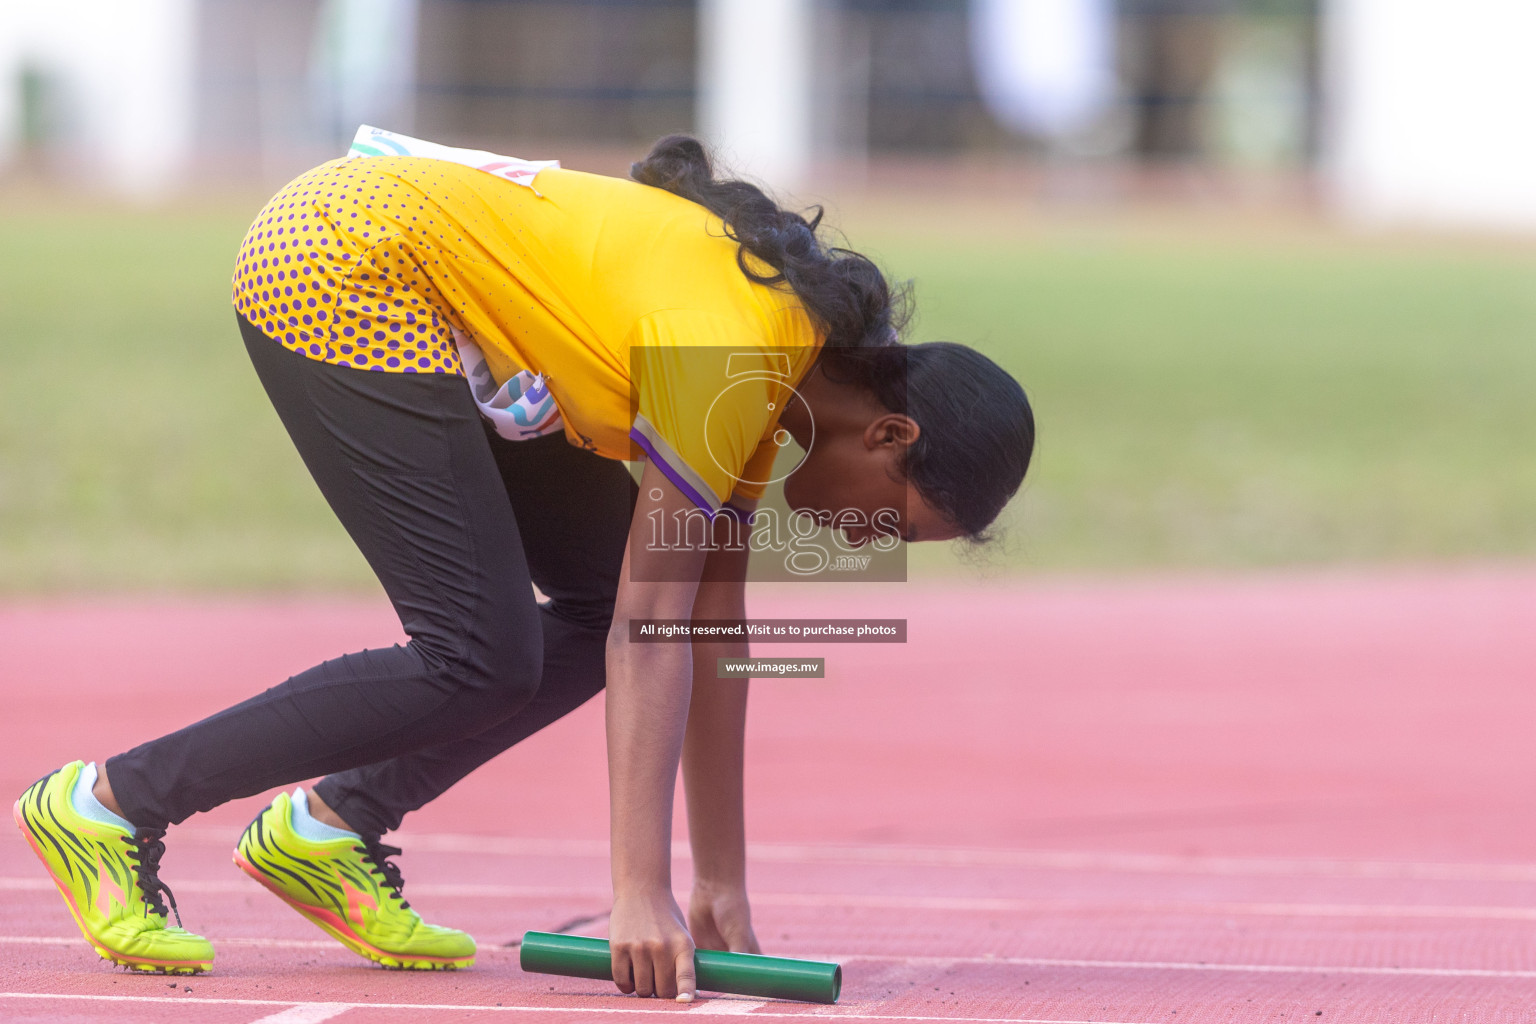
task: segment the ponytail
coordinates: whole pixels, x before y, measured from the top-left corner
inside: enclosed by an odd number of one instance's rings
[[[684,135],[670,135],[658,141],[647,156],[631,166],[630,175],[636,181],[669,191],[705,207],[723,220],[727,236],[738,243],[737,265],[750,280],[765,285],[788,285],[823,334],[828,348],[849,348],[893,342],[906,323],[907,289],[891,287],[873,261],[854,251],[825,245],[817,234],[824,212],[818,207],[811,219],[782,208],[756,185],[738,180],[717,180],[710,157],[700,140]],[[749,255],[771,270],[761,274],[748,262]]]

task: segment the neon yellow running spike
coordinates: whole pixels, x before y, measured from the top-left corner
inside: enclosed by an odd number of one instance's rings
[[[134,834],[120,827],[88,819],[76,812],[70,797],[84,764],[76,760],[33,784],[13,806],[15,821],[52,878],[87,942],[106,960],[135,971],[194,975],[211,969],[216,954],[207,939],[178,927],[167,927],[167,908],[161,893],[171,901],[170,911],[175,913],[175,899],[158,877],[159,862],[164,851],[163,830],[141,828]]]
[[[429,970],[466,968],[475,962],[476,946],[472,937],[462,931],[426,924],[400,893],[403,882],[398,868],[386,858],[400,854],[400,850],[368,840],[344,838],[316,841],[300,836],[292,826],[292,799],[284,792],[249,825],[233,855],[236,865],[340,943],[357,953],[388,968]]]

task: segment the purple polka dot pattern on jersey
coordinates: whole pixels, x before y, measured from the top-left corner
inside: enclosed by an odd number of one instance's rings
[[[241,244],[234,273],[233,298],[236,308],[267,335],[295,352],[330,363],[378,371],[464,375],[448,322],[452,309],[421,264],[420,249],[379,214],[404,209],[408,201],[419,208],[413,218],[424,233],[442,238],[447,229],[433,224],[433,207],[420,202],[421,194],[390,175],[371,173],[368,159],[328,163],[293,180],[262,209]]]

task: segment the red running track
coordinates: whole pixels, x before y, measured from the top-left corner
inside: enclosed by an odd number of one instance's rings
[[[211,935],[220,950],[215,974],[182,982],[117,974],[89,953],[19,834],[0,842],[0,1017],[3,1021],[430,1022],[457,1020],[613,1021],[645,1013],[909,1020],[1017,1020],[1203,1024],[1216,1021],[1515,1022],[1536,1017],[1536,572],[1487,572],[1047,584],[991,589],[809,587],[765,592],[754,615],[907,617],[910,643],[765,652],[827,656],[828,679],[755,683],[749,751],[749,824],[756,923],[769,952],[843,961],[845,996],[836,1008],[717,997],[686,1006],[623,997],[600,983],[522,975],[508,943],[525,931],[593,917],[580,931],[601,935],[608,898],[601,708],[595,703],[495,762],[414,818],[400,835],[411,900],[431,918],[472,930],[483,947],[475,970],[439,976],[384,972],[353,958],[234,869],[228,850],[260,801],[244,800],[172,830],[165,868],[189,926]],[[0,669],[9,742],[0,747],[0,781],[8,795],[72,757],[98,758],[199,717],[338,651],[397,640],[387,608],[376,602],[131,601],[19,604],[0,609]]]

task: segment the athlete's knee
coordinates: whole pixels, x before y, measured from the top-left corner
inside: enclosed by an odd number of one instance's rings
[[[444,691],[467,690],[482,696],[488,713],[508,713],[526,704],[538,690],[542,670],[543,638],[540,629],[517,629],[504,624],[500,629],[488,624],[447,635],[437,632],[422,632],[412,637],[410,645],[418,654],[429,677]]]
[[[518,631],[508,629],[493,633],[486,647],[484,660],[483,687],[488,696],[503,710],[509,712],[519,709],[531,700],[538,690],[542,676],[543,656],[543,638],[540,630]]]

